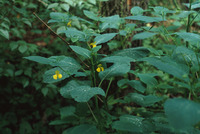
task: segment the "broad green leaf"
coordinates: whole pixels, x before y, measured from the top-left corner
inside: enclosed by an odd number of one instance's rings
[[[19,52],[23,53],[27,51],[28,48],[27,45],[23,45],[25,44],[21,45],[18,47]]]
[[[129,94],[130,96],[131,102],[135,102],[137,104],[143,106],[141,107],[146,107],[151,106],[157,102],[161,101],[162,99],[163,98],[152,95],[149,95],[145,96],[141,94],[135,93],[131,93]]]
[[[82,56],[85,58],[90,58],[91,56],[91,51],[89,51],[89,50],[78,46],[74,46],[70,45],[70,47],[73,51]]]
[[[164,107],[165,113],[167,117],[168,118],[171,125],[178,129],[184,130],[193,128],[194,125],[200,122],[200,104],[192,101],[181,98],[177,98],[173,99],[169,99],[165,102]]]
[[[136,34],[133,36],[133,40],[140,40],[152,37],[158,33],[145,32],[143,32],[141,33]]]
[[[67,4],[60,4],[60,5],[64,10],[68,12],[70,8],[71,7]]]
[[[130,64],[125,64],[115,63],[115,64],[108,68],[103,71],[99,72],[99,77],[102,79],[106,79],[116,76],[122,76],[128,72],[129,72],[130,68]]]
[[[94,13],[90,11],[85,10],[83,11],[84,15],[85,15],[89,18],[96,21],[100,21],[98,20],[100,19],[97,14],[94,14]]]
[[[61,69],[58,67],[51,69],[45,72],[43,76],[43,81],[46,83],[52,83],[60,81],[66,79],[64,78],[68,78],[70,75],[69,74],[65,72]],[[57,78],[57,80],[53,79],[53,74],[54,76],[56,71],[60,71],[59,72],[60,75],[61,73],[62,77],[61,79]]]
[[[106,57],[100,60],[100,61],[110,63],[119,63],[117,64],[123,63],[121,64],[125,63],[130,64],[128,63],[135,61],[133,59],[129,57],[119,56],[109,56],[111,57]]]
[[[173,33],[177,35],[185,41],[192,42],[196,44],[196,43],[200,42],[200,35],[192,33],[184,32],[175,32],[177,33]]]
[[[59,3],[52,3],[54,4],[49,4],[47,8],[48,9],[54,8],[58,7]]]
[[[142,84],[140,81],[136,80],[130,80],[132,81],[128,81],[127,84],[128,84],[132,87],[136,89],[138,91],[142,93],[144,93],[146,89]]]
[[[64,131],[62,134],[98,134],[98,132],[96,126],[87,124],[83,124],[72,128],[70,128]]]
[[[6,30],[0,29],[0,35],[1,35],[7,39],[9,39],[9,32]]]
[[[109,41],[114,38],[117,34],[118,33],[109,33],[105,34],[102,34],[95,37],[94,41],[96,41],[96,44],[100,44],[105,43]]]
[[[158,81],[153,77],[156,75],[152,74],[146,74],[148,73],[144,74],[138,74],[138,76],[142,82],[143,82],[149,86],[152,87],[150,86],[154,86],[158,85]]]
[[[143,128],[144,126],[142,120],[143,122],[144,118],[131,115],[122,115],[121,117],[120,115],[120,120],[118,121],[113,122],[112,124],[112,128],[118,130],[131,132],[136,133],[141,133],[143,132]]]
[[[99,20],[103,23],[100,24],[100,29],[103,30],[110,28],[117,29],[119,29],[119,26],[124,23],[125,23],[124,19],[120,18],[119,15],[114,15],[112,16],[107,17],[103,17]]]
[[[183,80],[187,80],[188,72],[189,74],[189,69],[187,65],[185,64],[179,63],[176,61],[175,61],[169,57],[165,56],[163,57],[159,57],[161,58],[156,57],[152,57],[144,58],[140,61],[146,61],[150,64],[161,70],[174,76],[178,78]]]
[[[199,1],[195,1],[197,2],[193,2],[191,5],[191,9],[193,9],[200,8],[200,4]],[[190,8],[190,3],[183,3],[183,5],[188,6],[186,7]]]
[[[65,119],[64,118],[69,116],[73,116],[75,113],[76,108],[73,106],[66,106],[68,107],[64,107],[60,109],[60,113],[61,119]]]
[[[189,15],[197,12],[194,11],[181,11],[180,14],[177,15],[178,18],[185,18],[189,16]]]
[[[176,11],[173,11],[168,9],[164,7],[158,6],[154,7],[151,7],[154,9],[155,13],[160,14],[158,15],[164,16],[168,13],[176,13]]]
[[[114,52],[113,56],[122,56],[129,57],[133,59],[137,59],[142,58],[147,56],[149,52],[147,48],[141,47],[137,47],[135,48],[130,48],[122,50],[115,52]]]
[[[47,58],[51,60],[51,62],[49,64],[52,66],[58,66],[60,67],[65,71],[70,74],[72,74],[78,71],[81,67],[81,65],[74,59],[70,57],[62,56],[52,56],[49,58]]]
[[[49,64],[52,60],[44,57],[38,56],[30,56],[28,57],[23,57],[26,59],[37,62],[43,64]]]
[[[12,51],[16,49],[17,48],[19,44],[16,42],[11,42],[9,45]]]
[[[103,89],[96,87],[92,87],[85,85],[80,84],[75,81],[71,80],[73,81],[68,82],[65,86],[61,88],[60,92],[63,97],[69,98],[70,96],[78,102],[85,102],[89,101],[92,97],[98,94],[104,96],[105,96],[105,91],[104,93]]]
[[[131,14],[135,16],[140,15],[142,15],[144,11],[143,9],[137,6],[133,7],[131,10]]]
[[[51,20],[48,21],[48,23],[57,22],[68,22],[69,20],[69,15],[64,13],[52,12],[51,11],[50,16]]]
[[[115,40],[112,40],[114,41],[110,41],[110,42],[106,44],[109,46],[109,50],[112,50],[118,48],[120,46],[120,42]]]
[[[158,17],[152,17],[146,16],[138,15],[136,16],[131,16],[125,17],[125,19],[136,20],[142,21],[146,23],[157,22],[164,21],[166,21],[162,19],[164,18]]]

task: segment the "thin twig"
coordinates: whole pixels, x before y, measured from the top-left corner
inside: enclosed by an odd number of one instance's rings
[[[70,45],[70,43],[69,43],[63,38],[54,31],[51,29],[51,27],[46,24],[34,11],[33,14],[33,15],[37,17],[50,31],[58,37],[64,42],[68,45]],[[68,46],[68,47],[71,51],[72,52],[73,52],[78,59],[88,68],[90,68],[85,62],[81,60],[77,54]]]
[[[91,108],[89,104],[87,103],[89,102],[86,102],[88,106],[88,107],[92,114],[96,122],[98,123],[98,121]]]

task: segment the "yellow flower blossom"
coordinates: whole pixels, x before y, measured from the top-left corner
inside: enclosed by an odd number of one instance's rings
[[[99,64],[97,67],[96,71],[99,72],[104,71],[104,67],[103,69],[102,64]]]
[[[96,47],[96,41],[92,43],[90,43],[90,46],[92,46],[92,48]]]
[[[55,75],[53,75],[53,79],[57,80],[58,78],[61,79],[62,78],[62,74],[60,74],[60,73],[57,69],[55,72]]]
[[[71,24],[71,19],[67,24],[68,28],[69,27],[73,26]]]

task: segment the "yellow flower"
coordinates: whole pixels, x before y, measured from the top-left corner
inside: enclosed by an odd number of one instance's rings
[[[71,19],[67,24],[68,28],[69,27],[73,26],[71,24]]]
[[[92,48],[96,47],[96,41],[92,43],[89,44],[92,46]]]
[[[53,79],[57,80],[58,78],[61,79],[62,77],[62,73],[61,75],[57,69],[55,72],[55,75],[53,75]]]
[[[99,72],[104,71],[104,67],[103,69],[102,64],[99,64],[97,67],[96,71]]]

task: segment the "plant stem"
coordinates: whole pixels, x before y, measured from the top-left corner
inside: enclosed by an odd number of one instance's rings
[[[190,26],[191,22],[190,24],[191,14],[188,15],[188,20],[187,25],[186,32],[190,32],[191,28],[191,24]],[[188,1],[190,1],[189,4],[190,2],[189,10],[190,12],[191,8],[191,0]],[[186,45],[187,48],[189,46],[189,42],[187,40]]]
[[[87,103],[88,107],[91,112],[92,115],[97,123],[98,123],[98,121],[91,108],[89,104],[88,105],[88,101]]]

